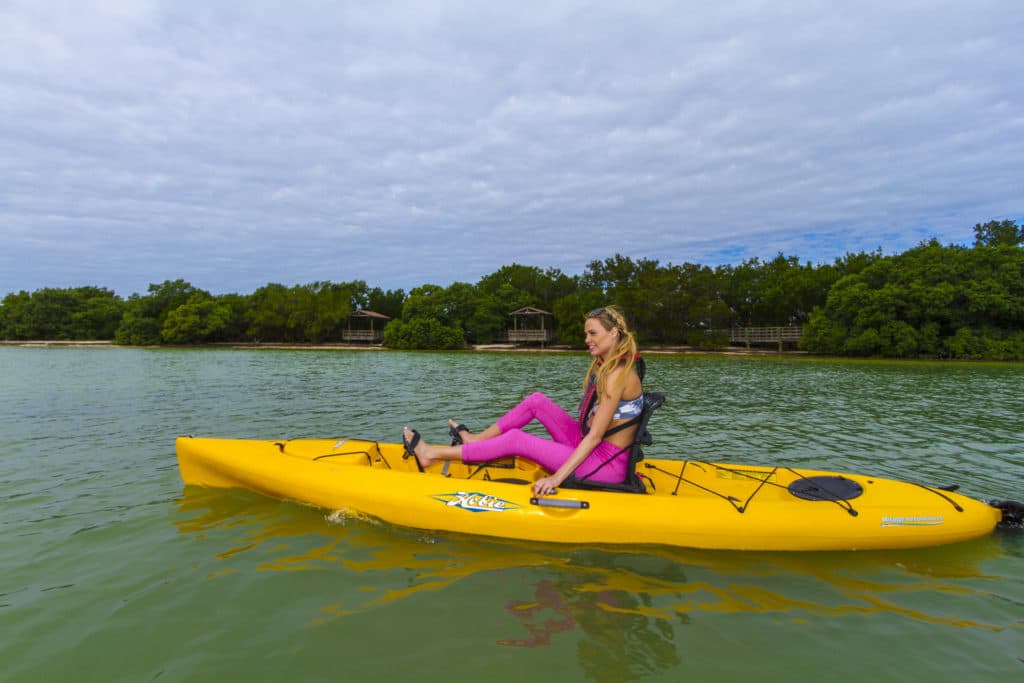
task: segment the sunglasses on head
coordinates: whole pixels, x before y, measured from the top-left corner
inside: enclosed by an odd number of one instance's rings
[[[606,307],[600,307],[589,312],[586,316],[588,318],[599,318],[603,317],[613,323],[617,322],[615,317]]]

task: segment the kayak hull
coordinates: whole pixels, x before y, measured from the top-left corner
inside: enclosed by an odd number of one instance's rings
[[[646,544],[708,549],[825,551],[927,547],[964,541],[991,533],[1003,515],[999,509],[961,494],[883,478],[818,471],[647,458],[639,468],[648,489],[648,494],[562,489],[553,497],[537,500],[528,484],[545,473],[527,459],[514,458],[487,466],[437,463],[422,473],[402,445],[354,439],[270,441],[181,437],[175,442],[180,472],[185,485],[249,489],[279,499],[297,501],[331,511],[342,510],[373,516],[389,523],[414,528],[526,540],[580,544]],[[828,500],[803,497],[801,484],[820,480],[856,490],[848,499]]]

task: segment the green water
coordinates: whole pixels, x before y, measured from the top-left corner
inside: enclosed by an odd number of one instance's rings
[[[585,357],[561,354],[414,354],[366,352],[0,348],[0,660],[2,681],[523,681],[1011,681],[1024,680],[1024,534],[1009,532],[947,548],[900,552],[783,554],[611,549],[500,542],[400,529],[237,491],[185,489],[178,475],[172,439],[181,433],[256,438],[350,436],[396,441],[404,423],[440,440],[447,416],[481,427],[528,392],[540,387],[566,406],[576,404]],[[950,485],[982,498],[1024,499],[1024,366],[872,363],[651,356],[648,388],[666,393],[670,402],[654,417],[651,455],[822,467]]]

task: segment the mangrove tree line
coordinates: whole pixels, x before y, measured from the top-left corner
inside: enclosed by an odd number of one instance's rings
[[[1024,359],[1024,229],[1012,220],[974,225],[974,246],[942,245],[933,239],[897,255],[883,256],[880,251],[851,254],[817,265],[781,253],[771,260],[750,259],[738,265],[667,264],[619,255],[590,263],[582,274],[568,275],[558,270],[515,264],[505,266],[473,283],[425,284],[408,291],[372,288],[363,281],[321,282],[299,285],[268,284],[249,294],[214,295],[180,279],[150,285],[147,292],[122,299],[108,289],[93,286],[11,293],[0,302],[0,338],[8,340],[112,340],[124,345],[195,344],[218,342],[328,343],[340,341],[354,311],[371,310],[392,318],[384,330],[384,345],[393,348],[453,348],[502,340],[510,325],[510,311],[529,306],[552,312],[557,343],[579,345],[584,312],[612,302],[625,308],[643,345],[726,346],[728,329],[738,326],[802,326],[801,348],[812,353],[853,356]]]

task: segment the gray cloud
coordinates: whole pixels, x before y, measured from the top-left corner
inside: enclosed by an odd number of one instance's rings
[[[860,249],[902,250],[934,235],[944,242],[968,242],[973,223],[996,218],[1022,219],[1024,96],[1017,71],[1024,60],[1024,10],[1014,1],[863,3],[849,10],[818,2],[732,2],[711,10],[702,3],[639,2],[616,8],[573,2],[498,5],[440,0],[432,3],[213,3],[110,1],[53,3],[12,2],[0,14],[0,292],[97,283],[125,295],[178,276],[212,292],[251,291],[265,283],[360,279],[385,288],[470,281],[514,261],[580,273],[589,261],[615,254],[712,265],[781,252],[821,262]]]

